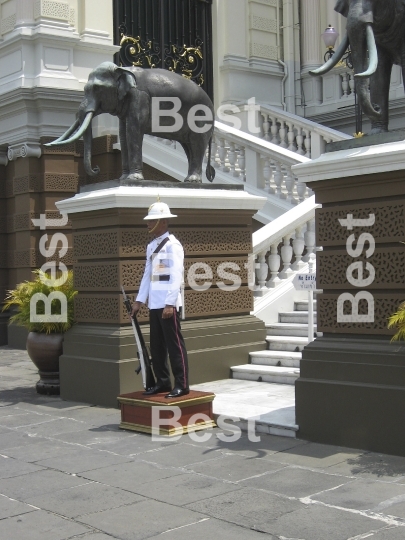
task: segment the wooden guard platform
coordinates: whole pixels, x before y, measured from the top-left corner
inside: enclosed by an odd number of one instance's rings
[[[121,395],[117,398],[121,407],[121,419],[120,428],[158,435],[173,436],[199,430],[215,427],[216,425],[213,419],[212,403],[215,397],[214,393],[203,392],[190,390],[188,395],[177,398],[166,399],[167,392],[150,396],[144,396],[142,391]],[[158,425],[152,426],[152,411],[153,407],[163,425]],[[179,418],[175,418],[174,413],[171,407],[180,407],[181,414]],[[171,419],[175,420],[170,424]]]

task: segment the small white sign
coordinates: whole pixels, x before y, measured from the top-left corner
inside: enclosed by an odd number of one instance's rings
[[[306,273],[308,274],[298,274],[294,277],[293,282],[294,286],[296,290],[316,290],[316,274],[312,274]]]

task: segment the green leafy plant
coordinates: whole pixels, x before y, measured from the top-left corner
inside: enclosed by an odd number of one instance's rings
[[[398,329],[397,333],[393,336],[392,341],[401,340],[405,340],[405,301],[399,307],[397,312],[392,315],[389,319],[388,328],[394,328]]]
[[[17,285],[16,289],[8,291],[3,311],[12,307],[16,308],[16,313],[10,317],[10,322],[26,328],[31,332],[46,333],[46,334],[57,333],[65,333],[74,323],[74,298],[78,292],[74,290],[73,283],[73,272],[70,270],[64,283],[60,285],[55,284],[57,279],[50,279],[48,275],[39,269],[34,271],[36,278],[32,281],[26,281]],[[31,322],[31,299],[36,293],[41,293],[48,297],[53,291],[58,291],[64,294],[67,300],[67,322]],[[51,302],[51,315],[60,314],[61,304],[59,300],[53,299]],[[42,301],[37,301],[36,311],[39,316],[45,314],[45,303]],[[48,280],[48,284],[44,283],[44,280]]]

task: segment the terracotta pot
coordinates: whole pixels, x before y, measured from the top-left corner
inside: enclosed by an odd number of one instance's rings
[[[48,334],[33,332],[29,332],[27,339],[27,351],[32,361],[38,369],[40,379],[36,385],[37,392],[41,394],[55,395],[59,395],[60,391],[59,374],[59,358],[63,351],[63,344],[64,334]]]

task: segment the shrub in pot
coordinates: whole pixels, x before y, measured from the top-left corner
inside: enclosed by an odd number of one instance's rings
[[[16,289],[8,291],[3,310],[14,308],[15,312],[10,318],[10,322],[27,328],[29,332],[27,339],[27,351],[31,359],[38,369],[40,379],[36,385],[37,392],[43,394],[59,394],[59,358],[63,351],[63,335],[74,323],[74,298],[78,292],[74,290],[73,281],[73,272],[69,271],[59,275],[54,280],[41,270],[34,270],[35,279],[31,281],[26,281],[17,285]],[[50,300],[50,313],[46,312],[45,302],[33,296],[41,294],[48,298],[53,293],[61,293],[66,299],[67,312],[65,321],[55,321],[55,315],[61,314],[61,301],[57,297]],[[41,321],[36,321],[33,315],[42,315]]]

